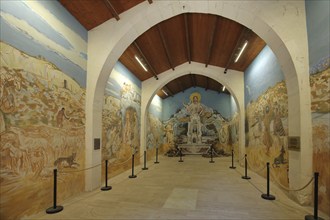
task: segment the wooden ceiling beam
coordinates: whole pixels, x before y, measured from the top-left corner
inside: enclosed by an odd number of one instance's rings
[[[189,63],[190,65],[191,61],[191,56],[190,41],[189,31],[188,20],[186,12],[184,15],[185,31],[186,42],[187,50],[187,55]]]
[[[190,72],[190,77],[193,87],[196,87],[196,80],[194,74],[191,74]]]
[[[209,78],[208,77],[204,77],[206,78],[206,86],[205,90],[207,91],[209,88]]]
[[[218,21],[218,16],[217,16],[215,21],[213,25],[212,32],[210,37],[208,49],[207,54],[207,59],[205,63],[205,67],[207,67],[209,63],[212,52],[213,45],[214,41],[214,38],[216,33]]]
[[[109,0],[104,0],[105,3],[110,12],[115,18],[117,21],[120,20],[119,14],[117,12]]]
[[[168,88],[169,87],[165,85],[163,88],[165,88],[171,97],[173,97],[174,93]]]
[[[160,24],[157,24],[157,28],[161,38],[163,46],[165,50],[168,61],[173,71],[174,69],[175,71],[174,67],[169,51],[168,46],[167,46],[165,38],[162,30]]]
[[[158,78],[157,74],[154,69],[148,61],[144,54],[140,48],[136,41],[134,41],[134,45],[137,49],[144,60],[147,64],[149,68],[151,71],[151,72],[154,76],[157,81],[158,79]]]
[[[237,51],[239,46],[242,42],[242,41],[244,38],[248,33],[250,29],[243,27],[243,30],[242,30],[238,39],[229,59],[227,62],[224,73],[226,74],[227,72],[227,70],[232,63],[232,62]]]
[[[152,4],[153,2],[153,0],[148,0],[149,4]]]

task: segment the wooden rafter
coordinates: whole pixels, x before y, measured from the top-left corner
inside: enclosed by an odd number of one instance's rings
[[[246,35],[248,34],[249,30],[249,29],[244,27],[240,34],[240,35],[233,50],[229,59],[227,62],[225,69],[225,74],[227,70],[231,64],[233,60],[239,46]]]
[[[187,14],[184,14],[185,31],[186,41],[187,51],[187,55],[189,63],[190,65],[191,61],[191,57],[190,42],[189,29],[188,25],[188,21]]]
[[[174,93],[173,94],[172,90],[169,89],[168,86],[165,85],[164,87],[169,94],[169,95],[173,97]]]
[[[208,90],[209,88],[209,78],[207,77],[205,77],[206,81],[206,86],[205,90]]]
[[[107,7],[110,11],[111,14],[115,17],[117,21],[121,19],[120,18],[117,12],[109,0],[104,0],[105,3]]]
[[[193,87],[196,87],[196,80],[194,74],[191,74],[190,72],[190,77]]]
[[[218,21],[218,17],[216,17],[216,19],[213,25],[213,27],[209,42],[208,50],[207,53],[207,57],[205,65],[205,67],[207,67],[209,63],[212,51],[214,40],[215,35],[216,33]]]
[[[174,66],[169,52],[168,46],[167,46],[165,38],[162,30],[160,24],[157,24],[157,28],[159,32],[162,42],[163,46],[165,50],[168,61],[172,69],[173,70],[174,70]]]
[[[157,74],[154,69],[148,61],[144,54],[138,45],[136,41],[134,41],[134,46],[136,47],[140,54],[143,58],[145,62],[146,62],[148,66],[151,71],[151,72],[154,76],[157,81],[158,79],[158,78]]]

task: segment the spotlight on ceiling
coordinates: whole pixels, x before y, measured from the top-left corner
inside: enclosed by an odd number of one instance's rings
[[[225,85],[224,87],[223,85],[222,92],[224,92],[226,88],[225,89]]]
[[[227,72],[227,68],[225,68],[224,73],[225,75]]]

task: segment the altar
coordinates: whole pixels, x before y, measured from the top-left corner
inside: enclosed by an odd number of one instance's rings
[[[180,144],[179,143],[178,148],[181,149],[182,154],[190,154],[194,155],[201,154],[206,154],[209,149],[210,149],[211,145],[212,144],[196,143],[190,143],[188,144]]]

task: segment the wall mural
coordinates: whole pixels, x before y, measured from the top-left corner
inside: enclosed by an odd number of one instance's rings
[[[164,145],[167,150],[167,155],[172,156],[177,155],[178,147],[179,145],[181,149],[184,145],[187,147],[183,153],[191,153],[193,154],[198,153],[204,154],[209,152],[204,152],[204,150],[209,148],[212,144],[218,154],[228,152],[230,152],[233,144],[238,138],[236,132],[232,133],[233,128],[238,128],[238,121],[234,122],[234,117],[231,121],[225,118],[215,110],[203,104],[201,94],[197,92],[192,92],[189,97],[190,101],[188,104],[183,103],[183,108],[179,109],[175,114],[163,123],[164,129]],[[196,149],[192,149],[191,146],[195,146]],[[235,141],[230,142],[233,138]]]
[[[85,90],[51,63],[39,57],[35,58],[0,41],[1,53],[0,109],[0,146],[1,158],[0,162],[1,182],[1,219],[14,219],[40,211],[51,206],[52,202],[53,167],[58,167],[60,171],[58,183],[60,190],[57,197],[61,200],[84,190],[84,172],[66,173],[61,171],[72,171],[84,167],[85,156],[84,152],[85,144],[85,113],[84,109],[85,97]],[[31,198],[33,198],[33,206],[31,206]]]
[[[288,186],[288,173],[289,165],[288,160],[287,127],[288,109],[287,90],[284,81],[277,83],[274,87],[269,87],[267,91],[260,95],[255,101],[251,101],[247,106],[246,111],[246,152],[248,155],[248,161],[250,168],[255,171],[262,170],[261,175],[265,176],[267,171],[263,168],[269,160],[274,171],[273,173],[277,181],[284,186]]]
[[[112,176],[116,175],[128,169],[130,164],[130,159],[133,153],[137,159],[140,155],[140,107],[141,103],[140,93],[140,89],[128,79],[122,76],[122,74],[115,69],[111,74],[108,82],[113,85],[112,89],[120,88],[119,92],[112,90],[111,93],[105,95],[102,116],[102,160],[109,160],[110,164],[109,175]],[[138,164],[140,160],[136,159],[134,163]],[[118,95],[111,95],[116,94]]]
[[[320,173],[319,178],[319,206],[321,210],[330,215],[330,173],[329,169],[330,165],[330,142],[329,135],[330,131],[329,127],[330,115],[330,67],[330,58],[327,58],[320,61],[320,62],[311,70],[315,72],[310,76],[311,92],[312,123],[313,153],[313,170]]]

